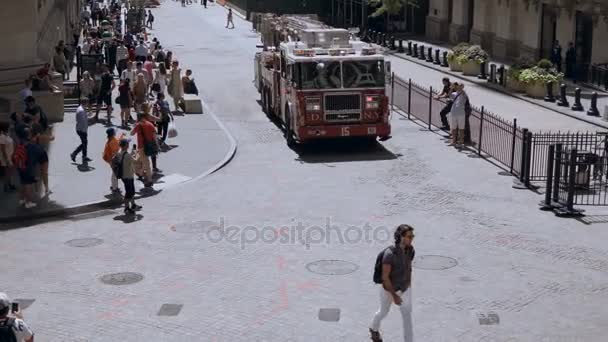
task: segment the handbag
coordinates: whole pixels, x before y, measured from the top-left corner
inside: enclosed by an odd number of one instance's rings
[[[169,137],[167,138],[174,138],[178,136],[178,132],[176,128],[175,124],[172,120],[170,124],[169,124],[167,136]]]
[[[150,141],[146,140],[146,138],[142,128],[142,126],[139,126],[144,142],[144,154],[149,157],[152,156],[157,155],[159,150],[158,142],[156,140]]]

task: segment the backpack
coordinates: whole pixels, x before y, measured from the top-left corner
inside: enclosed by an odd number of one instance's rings
[[[121,154],[117,154],[112,160],[111,165],[111,167],[115,175],[118,179],[122,179],[123,175],[123,166],[125,155],[129,152],[122,152]]]
[[[19,170],[22,171],[26,170],[27,166],[28,157],[27,156],[27,152],[25,144],[22,143],[17,145],[14,151],[12,158],[13,165]]]
[[[374,283],[378,284],[382,284],[383,283],[382,278],[382,263],[384,255],[387,249],[391,249],[391,251],[394,251],[395,246],[389,246],[381,251],[378,255],[376,259],[374,270],[373,279]]]
[[[9,318],[3,322],[0,322],[0,342],[17,342],[17,340],[13,327],[15,320],[15,318]]]

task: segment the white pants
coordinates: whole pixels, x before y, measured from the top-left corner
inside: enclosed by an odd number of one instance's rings
[[[118,189],[118,180],[114,172],[111,169],[111,188],[114,189]]]
[[[398,291],[397,295],[401,297],[402,301],[401,305],[399,307],[403,319],[404,339],[405,342],[413,342],[412,304],[411,288],[404,292]],[[379,331],[381,321],[386,317],[393,302],[392,295],[381,286],[379,286],[380,296],[380,307],[374,317],[370,327],[374,331]]]

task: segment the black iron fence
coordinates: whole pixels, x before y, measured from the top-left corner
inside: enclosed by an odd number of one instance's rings
[[[473,105],[469,116],[470,138],[470,147],[480,155],[484,154],[490,157],[498,163],[506,170],[513,175],[518,177],[523,181],[527,181],[523,176],[530,174],[525,168],[532,164],[527,162],[529,153],[526,147],[530,134],[527,130],[518,127],[516,120],[512,121],[505,120],[490,112],[483,107],[479,108]],[[407,115],[409,119],[413,117],[420,121],[430,130],[443,126],[440,113],[446,104],[444,100],[436,99],[437,93],[431,88],[427,88],[417,84],[411,80],[405,80],[393,74],[392,83],[392,105],[398,108]]]
[[[554,210],[559,216],[581,216],[583,211],[574,206],[608,206],[608,159],[605,154],[605,148],[599,147],[595,150],[580,150],[576,148],[569,148],[560,143],[548,146],[546,174],[546,189],[545,198],[540,207],[545,210]]]

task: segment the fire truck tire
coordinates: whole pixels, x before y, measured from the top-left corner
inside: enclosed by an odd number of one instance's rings
[[[293,130],[291,126],[291,114],[289,108],[290,107],[286,107],[285,116],[285,134],[288,146],[292,147],[296,145],[296,141],[295,139]]]
[[[268,116],[268,107],[267,96],[267,92],[266,87],[262,88],[261,89],[261,104],[263,112],[267,114]]]

